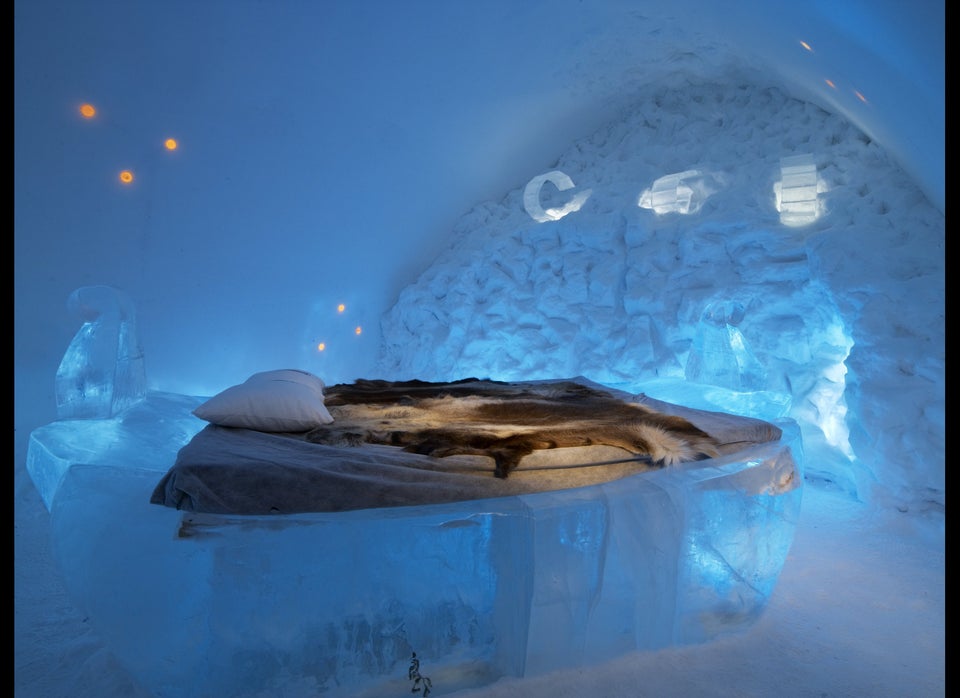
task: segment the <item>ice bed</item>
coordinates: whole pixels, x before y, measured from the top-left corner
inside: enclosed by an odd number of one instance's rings
[[[561,383],[601,390],[624,402],[684,419],[711,436],[717,454],[660,467],[648,456],[606,444],[537,449],[518,458],[506,477],[495,477],[495,460],[481,454],[428,455],[386,443],[316,444],[297,423],[252,424],[214,399],[153,392],[109,419],[61,419],[31,433],[27,467],[51,514],[52,545],[70,593],[134,679],[156,696],[397,696],[429,685],[433,694],[612,659],[628,651],[703,642],[746,628],[761,614],[792,544],[802,490],[799,428],[791,419],[763,420],[678,405],[598,385],[579,377]]]

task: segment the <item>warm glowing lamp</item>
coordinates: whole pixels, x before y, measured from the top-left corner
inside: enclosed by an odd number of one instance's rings
[[[359,336],[362,332],[362,328],[359,326],[358,325],[355,329],[355,334]]]
[[[79,110],[81,115],[85,118],[93,118],[96,113],[96,109],[90,104],[82,104]]]
[[[345,308],[345,305],[342,303],[337,306],[337,312],[340,313],[344,312]]]
[[[317,350],[321,352],[325,350],[326,346],[324,342],[320,342],[317,346]]]
[[[169,138],[164,141],[164,146],[167,150],[171,151],[176,150],[178,146],[178,142],[173,138]]]
[[[120,181],[125,184],[129,184],[133,182],[134,176],[132,172],[128,170],[124,170],[120,172],[119,177]]]

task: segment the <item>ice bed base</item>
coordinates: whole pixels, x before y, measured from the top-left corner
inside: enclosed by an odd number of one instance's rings
[[[528,676],[606,661],[629,651],[703,642],[747,628],[763,610],[792,544],[802,491],[798,428],[785,419],[783,439],[732,455],[578,489],[450,504],[279,516],[229,516],[187,513],[147,503],[159,471],[100,463],[69,463],[51,501],[53,549],[70,593],[132,677],[155,696],[397,696],[414,687],[408,672],[413,652],[436,694],[486,684],[506,676]]]

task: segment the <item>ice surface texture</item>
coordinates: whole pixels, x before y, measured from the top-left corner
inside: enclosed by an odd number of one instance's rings
[[[787,396],[789,416],[799,423],[808,455],[806,474],[824,485],[899,511],[944,507],[944,265],[928,253],[945,245],[945,219],[879,146],[845,120],[774,88],[756,89],[749,83],[680,81],[646,87],[624,116],[570,146],[551,167],[572,177],[576,188],[554,194],[550,185],[541,189],[542,208],[561,208],[579,192],[593,192],[580,209],[557,220],[538,222],[525,210],[523,187],[472,208],[452,227],[449,245],[400,295],[382,320],[384,378],[478,375],[504,381],[576,375],[634,392],[654,380],[687,378],[733,391],[735,375],[703,364],[718,342],[741,338],[758,364],[739,374],[754,395]],[[731,327],[703,325],[704,313],[717,304],[739,304],[745,312]],[[797,228],[782,224],[775,187],[786,177],[788,215],[820,214],[814,223]],[[697,190],[691,172],[711,175]],[[652,187],[650,202],[636,198]],[[729,402],[712,408],[731,411]]]
[[[179,450],[204,424],[189,413],[201,399],[153,392],[145,400],[114,419],[57,422],[34,431],[29,469],[36,483],[63,474],[44,499],[50,501],[53,548],[71,595],[134,678],[157,696],[395,696],[409,692],[408,665],[415,651],[436,693],[488,683],[502,676],[530,676],[565,667],[590,665],[631,650],[705,641],[746,627],[762,612],[786,558],[799,514],[802,486],[799,430],[791,419],[779,422],[785,439],[715,460],[701,461],[600,485],[542,494],[438,505],[308,515],[224,517],[189,514],[149,503],[150,493]]]
[[[71,342],[57,370],[55,388],[58,418],[102,419],[114,416],[144,398],[146,391],[146,377],[143,351],[138,337],[134,304],[125,292],[108,286],[80,286],[68,298],[68,307],[83,323]]]

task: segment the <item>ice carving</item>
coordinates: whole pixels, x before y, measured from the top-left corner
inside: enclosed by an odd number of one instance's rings
[[[781,178],[774,187],[781,223],[793,227],[806,225],[816,220],[819,216],[818,199],[818,179],[816,166],[812,154],[802,154],[780,158]]]
[[[688,381],[745,391],[764,390],[766,382],[766,371],[761,363],[752,352],[746,339],[737,327],[744,318],[744,307],[736,301],[715,301],[707,305],[700,317],[685,368],[685,376]]]
[[[702,172],[701,170],[692,169],[685,171],[666,175],[655,180],[652,186],[641,193],[638,202],[639,207],[649,209],[660,215],[668,213],[692,214],[698,212],[709,197],[723,186],[716,174]]]
[[[79,287],[68,297],[68,309],[83,322],[64,354],[56,374],[55,387],[57,414],[60,419],[101,419],[113,417],[143,399],[146,393],[146,380],[144,356],[138,337],[134,304],[125,292],[109,286],[98,285]]]
[[[577,194],[563,206],[544,209],[541,204],[541,194],[544,184],[548,182],[556,186],[559,191],[567,191],[575,186],[571,178],[561,171],[552,171],[535,177],[529,181],[525,188],[523,197],[524,207],[528,214],[535,220],[539,222],[554,221],[559,220],[570,213],[578,211],[592,194],[592,189],[585,190]]]

